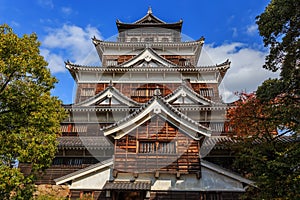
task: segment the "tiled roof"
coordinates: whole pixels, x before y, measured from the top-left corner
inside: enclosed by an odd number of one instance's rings
[[[181,85],[181,86],[178,87],[178,88],[168,95],[163,98],[167,101],[169,101],[167,100],[171,98],[176,95],[177,95],[177,94],[180,90],[184,90],[189,93],[190,93],[191,96],[195,96],[197,98],[201,99],[206,102],[210,104],[218,104],[204,97],[197,93],[192,89],[189,87],[185,81],[183,81]],[[198,108],[198,105],[197,106]]]
[[[201,148],[209,148],[213,147],[215,149],[226,149],[230,148],[230,144],[237,143],[239,142],[239,140],[232,137],[226,136],[210,136],[212,137],[207,137],[204,141]],[[300,137],[294,138],[296,137],[287,136],[283,136],[275,139],[276,142],[285,143],[300,142]],[[258,139],[257,139],[253,141],[253,144],[258,144],[263,142],[262,140]]]
[[[101,99],[98,99],[102,96],[106,94],[108,95],[108,94],[112,95],[123,103],[127,106],[141,106],[141,104],[137,102],[136,102],[130,98],[125,95],[113,86],[111,82],[110,85],[107,87],[105,89],[94,96],[90,98],[75,105],[76,107],[85,106],[92,106],[98,103]]]
[[[227,149],[229,148],[228,143],[234,143],[236,142],[233,138],[225,136],[210,136],[212,137],[207,137],[204,141],[201,147],[201,148],[206,149],[211,149],[213,147],[215,149]]]
[[[77,70],[81,71],[106,72],[208,72],[222,70],[228,70],[230,67],[230,62],[228,61],[225,62],[217,65],[205,66],[199,66],[179,67],[136,67],[132,68],[116,66],[117,67],[110,67],[94,66],[90,66],[75,64],[68,61],[68,62],[64,63],[66,64],[66,68],[72,71]]]
[[[59,143],[58,148],[62,148],[79,149],[83,148],[94,149],[106,149],[113,148],[112,144],[109,142],[107,138],[103,136],[91,137],[86,136],[84,137],[70,137],[62,136],[64,137],[60,137],[57,139]]]
[[[113,182],[107,181],[103,188],[105,190],[150,190],[151,188],[151,182],[147,182],[137,181],[133,182],[121,181],[117,181]]]
[[[74,180],[74,179],[86,174],[90,173],[90,171],[94,172],[95,171],[102,169],[106,167],[111,167],[113,164],[113,159],[111,158],[112,159],[105,160],[96,164],[90,166],[79,170],[61,177],[54,179],[54,181],[58,184],[64,183],[70,180]]]
[[[94,37],[95,38],[92,38],[94,45],[99,45],[107,47],[136,47],[145,48],[148,44],[148,42],[140,42],[136,43],[130,42],[124,42],[106,41],[100,40]],[[202,45],[204,43],[204,39],[202,36],[200,39],[191,41],[170,42],[166,42],[152,43],[151,46],[153,48],[165,46],[163,47],[175,47],[179,46],[180,47],[185,46],[185,47]]]

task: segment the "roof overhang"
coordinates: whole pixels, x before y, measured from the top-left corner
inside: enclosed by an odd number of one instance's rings
[[[137,111],[132,114],[124,119],[114,124],[103,129],[104,135],[107,136],[111,136],[115,139],[119,139],[153,117],[158,115],[184,132],[184,133],[197,140],[201,139],[201,136],[205,136],[209,137],[211,134],[211,130],[205,127],[194,121],[173,107],[165,101],[159,97],[155,97]]]

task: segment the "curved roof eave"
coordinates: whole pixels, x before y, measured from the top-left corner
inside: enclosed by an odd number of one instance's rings
[[[122,136],[125,135],[136,127],[130,127],[133,125],[137,126],[136,121],[141,123],[147,120],[152,117],[147,115],[152,112],[159,115],[163,112],[171,119],[182,126],[182,129],[186,130],[190,130],[190,131],[183,131],[187,134],[192,138],[197,139],[196,136],[190,134],[191,131],[210,137],[212,131],[208,128],[201,125],[179,111],[165,101],[162,97],[158,96],[154,96],[150,101],[145,104],[133,113],[125,118],[117,122],[102,129],[102,130],[106,136],[111,135],[117,133],[121,131],[121,135],[116,136],[116,139],[118,139]]]

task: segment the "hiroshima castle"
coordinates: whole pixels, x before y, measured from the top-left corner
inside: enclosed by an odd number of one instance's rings
[[[39,184],[66,185],[70,190],[69,199],[79,199],[88,196],[93,199],[118,200],[134,199],[139,200],[150,199],[179,200],[183,199],[196,200],[235,200],[255,183],[231,171],[229,167],[233,159],[232,152],[224,143],[229,140],[230,129],[226,122],[226,111],[229,106],[222,101],[218,88],[231,63],[225,59],[223,63],[210,66],[197,66],[205,39],[201,37],[197,40],[184,41],[182,37],[182,20],[170,23],[159,19],[149,7],[146,15],[134,22],[128,23],[117,20],[116,25],[118,33],[116,41],[104,41],[94,37],[92,41],[99,56],[102,66],[85,66],[67,61],[66,66],[77,85],[76,96],[73,104],[63,105],[69,114],[68,118],[61,123],[62,136],[58,138],[58,152],[51,166],[37,182]]]

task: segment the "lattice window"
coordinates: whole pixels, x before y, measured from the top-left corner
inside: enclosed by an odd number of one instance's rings
[[[118,63],[117,59],[112,59],[114,60],[107,60],[106,62],[107,66],[116,66]]]
[[[176,143],[172,141],[170,142],[146,141],[141,141],[139,144],[139,153],[157,153],[168,154],[172,154],[176,153]]]
[[[202,96],[214,96],[214,93],[213,88],[201,88],[199,94]]]
[[[154,38],[150,37],[149,38],[145,38],[144,41],[147,42],[154,42]]]
[[[93,88],[82,88],[81,91],[81,96],[93,96],[95,92],[95,89]]]
[[[157,152],[160,153],[165,153],[169,154],[176,153],[176,143],[174,142],[160,142],[159,141],[158,146]]]
[[[154,142],[140,142],[139,147],[139,152],[142,153],[155,153],[156,151],[156,143]]]
[[[138,42],[138,39],[134,37],[130,39],[130,42]]]

